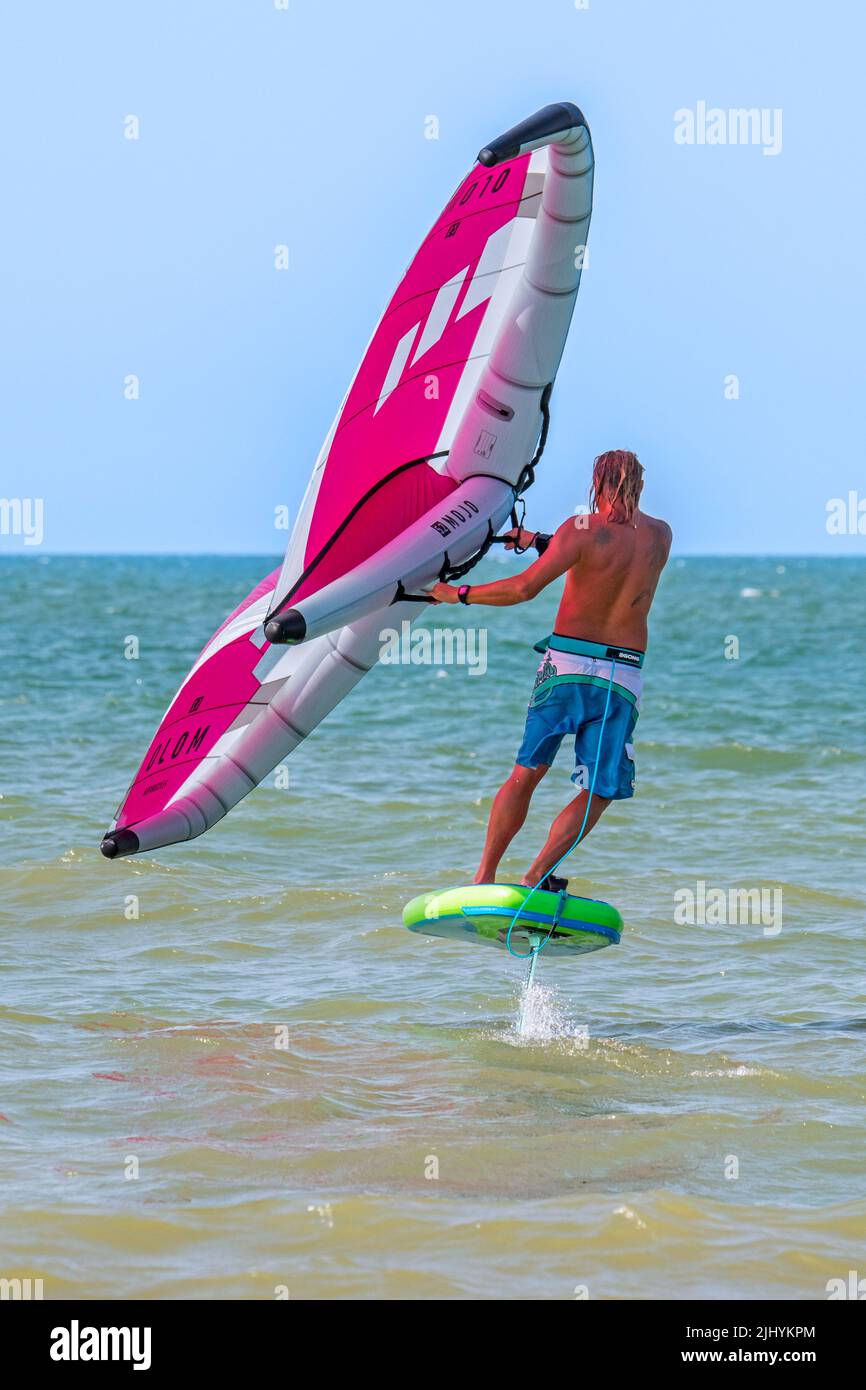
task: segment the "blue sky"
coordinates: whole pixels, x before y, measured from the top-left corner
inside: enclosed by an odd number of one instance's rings
[[[7,18],[0,87],[6,213],[0,233],[4,307],[0,496],[45,498],[45,551],[281,552],[285,538],[272,524],[276,504],[298,505],[316,454],[373,326],[418,242],[483,143],[549,100],[572,99],[584,108],[593,132],[598,172],[589,264],[557,385],[549,449],[528,502],[530,521],[550,528],[585,497],[591,456],[605,447],[634,447],[647,467],[646,508],[671,519],[679,553],[866,553],[866,535],[828,535],[828,499],[866,494],[862,433],[864,283],[861,70],[865,24],[851,5],[749,0],[591,0],[587,10],[567,0],[439,0],[432,6],[257,0],[164,0],[72,6],[58,1],[14,8]],[[752,145],[677,145],[673,113],[698,104],[782,109],[782,150],[773,156]],[[274,271],[273,246],[289,245],[290,270]],[[25,550],[20,537],[0,535],[0,554]],[[140,377],[140,400],[124,399],[124,377]],[[124,117],[140,118],[140,139],[124,140]],[[727,375],[739,377],[739,400],[724,398]],[[427,116],[439,118],[440,139],[425,139]]]

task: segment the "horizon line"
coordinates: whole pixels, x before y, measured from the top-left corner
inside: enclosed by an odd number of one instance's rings
[[[229,551],[194,550],[185,551],[173,550],[114,551],[110,550],[47,550],[41,547],[27,547],[23,544],[14,550],[0,548],[0,559],[61,559],[65,558],[108,559],[154,559],[158,558],[197,559],[248,559],[273,560],[277,564],[282,562],[283,553],[251,550]],[[835,554],[825,551],[753,550],[747,551],[712,551],[698,550],[672,551],[670,559],[829,559],[833,560],[866,559],[866,548],[846,554]]]

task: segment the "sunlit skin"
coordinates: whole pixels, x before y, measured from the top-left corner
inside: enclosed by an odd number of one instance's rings
[[[672,533],[668,524],[637,509],[629,522],[620,507],[602,495],[593,514],[568,518],[557,530],[545,553],[519,574],[488,584],[470,586],[469,606],[510,606],[530,601],[556,579],[565,574],[565,585],[555,624],[557,634],[645,651],[647,643],[647,620],[657,585],[670,551]],[[525,821],[533,793],[550,766],[532,769],[516,765],[494,799],[482,858],[474,882],[493,883],[503,854]],[[554,820],[544,846],[520,882],[534,885],[553,867],[578,836],[586,811],[587,790],[581,790]],[[441,582],[431,590],[431,598],[440,603],[459,603],[458,588]],[[589,833],[611,802],[594,794],[583,837]],[[536,533],[518,529],[510,532],[509,548],[531,546]]]

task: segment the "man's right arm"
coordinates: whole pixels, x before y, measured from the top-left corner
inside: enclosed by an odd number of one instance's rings
[[[538,559],[517,577],[521,594],[520,602],[533,598],[556,579],[577,563],[586,533],[580,530],[575,524],[574,518],[569,518],[556,531]]]
[[[585,533],[578,530],[572,517],[557,529],[543,555],[520,574],[486,584],[468,586],[468,605],[511,606],[530,600],[576,563]],[[455,602],[458,590],[446,583],[439,583],[431,591],[431,597],[437,602]]]

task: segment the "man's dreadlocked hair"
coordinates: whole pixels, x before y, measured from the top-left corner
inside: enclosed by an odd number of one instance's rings
[[[610,520],[616,522],[631,522],[637,507],[643,484],[643,468],[634,452],[623,450],[612,450],[599,455],[594,460],[592,484],[590,494],[590,510],[596,513],[599,502],[603,497],[609,502],[611,509]]]

